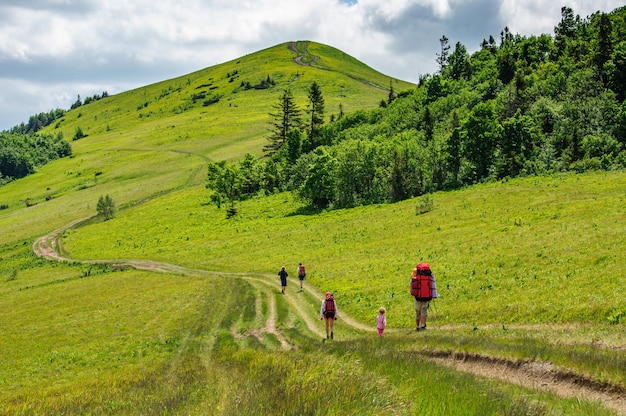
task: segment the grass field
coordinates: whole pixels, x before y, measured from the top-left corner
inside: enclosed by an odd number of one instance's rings
[[[239,415],[245,414],[362,415],[596,415],[625,414],[626,369],[626,305],[622,289],[625,274],[626,172],[606,172],[517,179],[431,195],[431,210],[418,214],[424,200],[418,198],[394,204],[314,212],[286,193],[241,202],[238,213],[232,220],[211,204],[204,185],[207,161],[236,159],[247,152],[258,153],[265,142],[269,108],[285,85],[302,101],[312,80],[320,82],[329,112],[377,107],[391,80],[337,50],[310,42],[297,42],[293,51],[285,44],[188,75],[107,98],[69,112],[60,124],[48,128],[70,139],[79,126],[89,136],[73,142],[74,156],[53,162],[30,176],[0,187],[0,230],[0,415],[114,414]],[[492,374],[472,375],[442,362],[455,355],[508,363],[510,372],[528,362],[553,367],[560,376],[571,374],[605,393],[602,400],[584,391],[566,395],[543,387],[500,380]],[[408,277],[417,261],[429,261],[436,275],[440,295],[430,310],[428,331],[416,333]],[[71,260],[58,263],[33,254],[34,240],[82,219],[89,219],[64,231],[56,249]],[[340,311],[335,340],[327,342],[319,315],[321,292],[334,291]],[[110,193],[120,210],[109,222],[93,218],[98,197]],[[389,327],[383,340],[375,335],[374,318],[379,306],[387,307]],[[258,82],[269,74],[278,84],[270,90],[239,90],[241,81]],[[284,264],[291,275],[286,296],[279,295],[277,271]],[[306,291],[297,293],[296,265],[302,261],[307,267]],[[221,93],[219,102],[205,106],[202,100]],[[312,66],[300,66],[292,60],[298,55]],[[394,80],[396,92],[410,85]],[[147,270],[135,270],[127,264],[142,264]]]
[[[107,266],[55,263],[33,257],[27,246],[2,247],[3,263],[20,270],[4,283],[0,302],[2,338],[0,414],[312,414],[427,414],[442,415],[493,414],[535,415],[558,414],[613,414],[598,405],[578,399],[562,399],[552,394],[470,376],[433,363],[425,352],[431,350],[478,351],[496,356],[535,357],[569,366],[573,363],[596,364],[590,371],[616,383],[623,374],[624,355],[616,353],[609,364],[604,348],[579,346],[575,350],[556,341],[567,339],[564,334],[554,339],[536,338],[532,332],[516,329],[506,332],[486,328],[480,332],[439,328],[418,336],[390,328],[384,341],[374,335],[374,331],[350,330],[341,311],[334,343],[320,343],[322,324],[309,328],[307,322],[316,319],[319,298],[317,291],[296,292],[291,280],[287,297],[280,295],[275,279],[252,274],[213,274],[209,273],[163,274],[131,270],[117,271]],[[290,346],[285,350],[267,327],[274,309],[276,327]]]
[[[227,221],[224,213],[207,204],[208,192],[200,187],[180,191],[132,208],[114,220],[93,224],[64,235],[64,250],[76,259],[117,258],[147,258],[208,270],[271,273],[285,265],[293,273],[298,262],[303,261],[309,267],[310,283],[323,290],[333,290],[350,313],[363,320],[383,305],[389,309],[391,326],[408,327],[413,324],[410,313],[406,313],[408,278],[415,263],[422,260],[430,262],[436,274],[441,295],[433,318],[442,323],[463,323],[473,325],[492,323],[567,323],[602,324],[617,323],[626,312],[620,287],[626,271],[624,261],[626,226],[626,176],[623,172],[522,179],[434,195],[434,210],[416,216],[416,199],[395,204],[299,215],[303,207],[286,194],[248,201],[241,205],[241,215]]]

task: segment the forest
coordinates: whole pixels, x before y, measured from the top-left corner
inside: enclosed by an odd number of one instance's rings
[[[72,155],[72,149],[69,143],[63,139],[62,133],[56,135],[31,133],[23,134],[4,132],[0,132],[0,185],[26,176],[35,172],[36,168],[44,165],[56,159]]]
[[[237,163],[210,163],[207,184],[217,205],[228,203],[229,216],[236,213],[236,201],[259,194],[290,190],[316,208],[338,208],[397,201],[441,190],[454,189],[478,183],[522,176],[550,174],[563,171],[612,170],[626,168],[626,7],[581,18],[570,7],[563,7],[553,35],[519,36],[503,28],[498,41],[492,36],[483,40],[478,51],[470,55],[464,45],[457,43],[452,48],[446,35],[440,38],[441,50],[437,53],[438,73],[423,75],[414,89],[395,93],[390,85],[388,99],[381,102],[379,108],[333,117],[325,124],[323,90],[314,81],[311,86],[305,112],[298,107],[291,91],[285,90],[273,109],[271,131],[263,157],[258,158],[250,154]]]

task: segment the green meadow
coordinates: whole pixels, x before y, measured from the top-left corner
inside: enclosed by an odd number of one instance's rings
[[[15,415],[183,415],[349,415],[603,415],[622,414],[626,383],[626,303],[623,293],[626,244],[626,172],[620,171],[519,178],[428,195],[430,208],[423,213],[424,197],[391,204],[325,211],[313,210],[288,193],[249,199],[238,204],[238,214],[230,219],[211,203],[205,184],[207,161],[236,159],[248,152],[258,154],[264,143],[271,108],[281,89],[237,91],[243,79],[255,84],[270,74],[280,86],[291,85],[296,98],[304,101],[310,81],[320,82],[330,114],[341,104],[346,111],[377,107],[391,80],[335,49],[318,44],[298,42],[294,52],[284,44],[175,79],[109,97],[69,112],[59,125],[48,127],[70,139],[78,126],[89,136],[72,142],[74,157],[57,160],[30,176],[0,187],[0,230],[0,414]],[[561,395],[540,387],[505,382],[492,375],[473,375],[443,364],[438,357],[472,356],[519,366],[523,363],[547,364],[619,399],[621,407],[583,395]],[[410,271],[418,261],[429,261],[436,277],[440,297],[432,302],[426,331],[416,333],[412,300],[408,292]],[[324,323],[318,319],[322,292],[334,292],[340,309],[333,340],[325,341]],[[53,240],[64,261],[47,260],[33,253],[34,240],[61,228],[60,238]],[[95,216],[98,196],[111,194],[120,211],[107,222]],[[379,306],[387,307],[388,329],[380,340],[373,323]],[[283,264],[290,274],[286,296],[281,295],[277,272]],[[300,261],[308,268],[303,292],[299,292],[295,270]],[[192,96],[222,94],[219,102],[205,106]],[[292,60],[298,55],[312,66],[300,66]],[[395,79],[397,91],[410,86]]]
[[[608,324],[626,313],[620,288],[626,271],[623,259],[626,207],[626,175],[621,172],[522,179],[473,187],[459,191],[435,194],[433,211],[416,215],[417,199],[386,205],[310,213],[287,193],[246,201],[241,206],[241,215],[227,220],[223,211],[207,204],[209,192],[201,187],[187,189],[135,206],[114,219],[67,231],[63,238],[63,251],[74,259],[151,259],[206,270],[252,273],[272,273],[284,265],[294,273],[299,260],[308,265],[311,283],[323,291],[334,291],[348,312],[364,320],[382,304],[394,315],[392,326],[409,327],[412,317],[406,313],[408,280],[415,263],[421,260],[431,262],[442,296],[436,301],[437,319],[443,323],[485,324],[490,323],[561,323]]]

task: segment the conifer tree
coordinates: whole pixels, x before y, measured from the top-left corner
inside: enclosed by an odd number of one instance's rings
[[[444,35],[439,40],[441,49],[440,53],[436,54],[437,58],[436,61],[439,66],[439,73],[441,73],[448,63],[450,45],[449,44],[449,39]]]
[[[315,139],[318,134],[319,127],[323,124],[324,114],[324,100],[321,89],[318,84],[314,81],[311,86],[308,95],[310,107],[309,143],[310,141],[311,151],[314,147]]]
[[[263,149],[266,154],[270,156],[279,151],[286,142],[289,131],[295,128],[299,128],[301,124],[300,115],[300,111],[295,102],[292,93],[289,89],[285,89],[279,98],[278,102],[272,107],[277,111],[269,114],[273,119],[271,134],[268,138],[269,143],[265,145]]]

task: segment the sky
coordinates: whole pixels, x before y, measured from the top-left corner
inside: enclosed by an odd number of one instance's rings
[[[0,0],[0,132],[27,121],[30,116],[58,108],[68,109],[80,94],[82,98],[106,92],[110,95],[180,76],[289,41],[310,40],[335,47],[389,76],[416,83],[420,75],[437,72],[436,55],[440,48],[439,40],[444,34],[452,47],[459,41],[471,53],[479,49],[480,42],[492,35],[497,41],[505,25],[514,34],[526,36],[544,33],[552,34],[561,17],[560,8],[566,5],[583,18],[597,11],[608,12],[624,5],[624,0],[562,0],[558,2],[537,0],[131,0]]]

